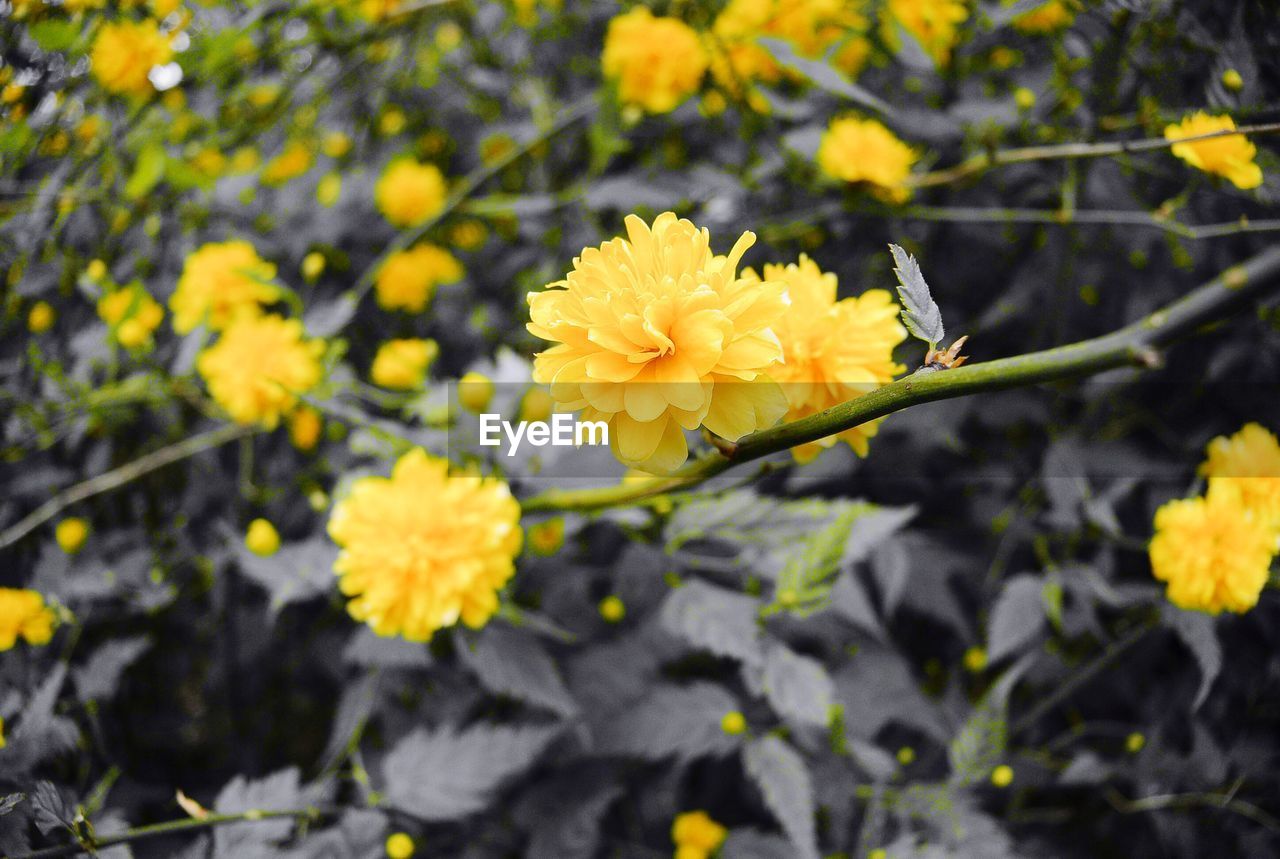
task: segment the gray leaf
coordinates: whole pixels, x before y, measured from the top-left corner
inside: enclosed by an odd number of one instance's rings
[[[1026,574],[1012,577],[1005,585],[992,610],[988,631],[988,656],[991,662],[995,662],[1015,653],[1041,634],[1045,626],[1045,609],[1043,595],[1043,583],[1033,575]]]
[[[594,729],[598,750],[606,754],[615,754],[655,761],[674,756],[685,761],[702,756],[726,754],[736,747],[738,741],[721,730],[721,720],[725,714],[739,709],[738,701],[721,687],[708,683],[696,683],[686,687],[659,685],[648,697],[618,713],[606,714]]]
[[[77,691],[81,701],[108,699],[114,695],[122,673],[150,647],[150,639],[144,636],[110,641],[98,648],[81,668],[74,669],[73,674]]]
[[[664,627],[696,647],[707,650],[719,656],[728,656],[756,666],[763,660],[758,619],[759,601],[752,597],[697,581],[692,581],[673,591],[662,607],[661,618]]]
[[[918,264],[912,256],[896,244],[889,244],[896,266],[894,271],[899,281],[898,292],[903,304],[902,317],[904,323],[913,336],[928,343],[932,348],[945,339],[945,332],[940,311],[932,296]]]
[[[768,736],[751,744],[745,749],[744,762],[747,772],[760,789],[766,804],[794,846],[797,855],[803,859],[814,859],[818,857],[812,784],[805,762],[787,743],[775,736]]]
[[[493,623],[486,627],[476,639],[473,647],[469,648],[464,644],[459,650],[462,659],[478,677],[482,685],[493,693],[505,695],[549,709],[563,716],[572,716],[577,710],[577,705],[566,688],[554,662],[536,638],[527,631]]]
[[[834,686],[822,664],[812,658],[797,654],[782,644],[772,643],[766,652],[764,665],[763,684],[765,694],[776,713],[793,724],[826,727],[833,698]]]

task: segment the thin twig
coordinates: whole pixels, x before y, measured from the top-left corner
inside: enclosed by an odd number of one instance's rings
[[[1096,210],[1059,210],[1015,208],[942,206],[909,206],[892,213],[892,217],[912,219],[968,223],[1035,223],[1066,226],[1073,225],[1110,225],[1154,228],[1192,240],[1199,240],[1241,234],[1280,231],[1280,218],[1253,221],[1243,216],[1235,221],[1201,225],[1191,225],[1143,211]]]
[[[1104,794],[1108,802],[1120,813],[1139,813],[1151,811],[1197,807],[1216,808],[1233,812],[1248,818],[1274,832],[1280,832],[1280,820],[1252,803],[1229,796],[1199,793],[1156,795],[1133,800],[1128,799],[1113,788],[1108,788]]]

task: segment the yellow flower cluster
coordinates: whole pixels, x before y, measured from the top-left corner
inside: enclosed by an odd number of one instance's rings
[[[114,339],[127,349],[142,349],[151,347],[153,333],[163,320],[164,310],[139,283],[109,292],[98,301],[97,308],[100,318],[111,328]]]
[[[1244,135],[1227,135],[1214,138],[1184,143],[1175,143],[1171,148],[1172,153],[1197,169],[1224,177],[1240,189],[1251,189],[1262,185],[1263,175],[1260,167],[1254,162],[1256,147]],[[1180,123],[1167,126],[1164,133],[1165,140],[1172,141],[1218,132],[1236,130],[1235,121],[1229,116],[1211,116],[1201,111],[1183,119]]]
[[[371,368],[370,375],[375,384],[389,388],[407,390],[421,386],[431,364],[439,353],[438,345],[434,340],[414,339],[395,339],[382,344],[377,351]]]
[[[203,322],[213,330],[221,330],[237,318],[246,315],[259,315],[262,305],[275,302],[280,296],[278,288],[271,282],[276,273],[276,267],[260,258],[252,245],[243,241],[205,244],[187,257],[175,291],[168,301],[177,333],[187,333]]]
[[[1217,614],[1222,611],[1245,612],[1255,606],[1269,577],[1269,569],[1280,545],[1280,445],[1276,437],[1257,424],[1249,424],[1232,437],[1216,437],[1207,447],[1207,458],[1199,470],[1210,479],[1207,493],[1199,498],[1169,501],[1155,513],[1155,532],[1148,551],[1155,578],[1167,583],[1167,598],[1181,608]]]
[[[703,810],[681,813],[674,820],[671,834],[676,846],[675,859],[706,859],[723,844],[727,835],[727,829],[715,821]]]
[[[834,119],[821,139],[816,158],[820,169],[831,178],[846,182],[866,182],[876,195],[893,202],[903,202],[909,195],[909,190],[904,184],[917,157],[916,152],[877,120],[848,116]]]
[[[323,341],[305,339],[301,322],[272,315],[242,316],[226,328],[217,342],[202,352],[197,360],[197,369],[204,379],[214,400],[239,424],[258,424],[272,430],[297,404],[297,395],[309,391],[320,382],[322,371],[320,358],[324,350]]]
[[[33,646],[47,644],[52,637],[56,617],[52,609],[46,606],[43,596],[38,592],[26,589],[0,588],[0,652],[13,648],[20,637]]]
[[[463,269],[459,261],[446,249],[424,243],[407,250],[394,252],[381,266],[376,277],[375,288],[378,305],[386,310],[402,310],[413,313],[422,312],[428,305],[438,286],[456,282],[463,276]]]
[[[670,112],[697,90],[708,67],[707,53],[697,32],[677,18],[655,17],[645,6],[639,6],[609,21],[602,57],[604,77],[616,82],[622,103],[636,105],[651,113]]]
[[[899,307],[887,290],[875,289],[837,301],[838,280],[834,274],[822,272],[812,260],[802,254],[797,264],[763,266],[763,280],[786,283],[789,304],[784,314],[772,324],[783,349],[784,361],[769,372],[781,386],[789,401],[788,421],[806,417],[862,395],[888,382],[906,369],[893,361],[893,349],[905,340],[907,332],[899,321]],[[838,438],[847,442],[859,456],[867,456],[869,439],[876,434],[879,420],[840,433]],[[792,450],[797,459],[805,462],[836,441],[837,436]],[[743,276],[757,278],[749,268]]]
[[[670,473],[687,459],[685,432],[701,426],[730,441],[775,423],[788,409],[784,393],[766,374],[782,359],[782,346],[769,326],[786,312],[785,283],[739,277],[738,262],[756,238],[750,233],[743,234],[726,257],[713,254],[708,231],[667,211],[649,225],[633,214],[626,219],[627,238],[616,238],[582,252],[565,279],[529,295],[532,334],[557,345],[535,356],[533,379],[549,386],[560,412],[581,410],[583,420],[607,422],[614,455],[623,463],[653,473]]]
[[[397,158],[388,164],[375,186],[375,201],[379,209],[391,224],[398,227],[416,226],[439,214],[445,206],[448,190],[443,175],[434,164],[421,164],[411,158]]]
[[[882,20],[882,37],[890,48],[895,50],[900,46],[899,27],[916,40],[927,55],[940,67],[949,63],[952,51],[960,34],[959,26],[968,18],[969,12],[964,0],[888,0]]]
[[[314,165],[315,157],[312,147],[305,142],[296,140],[287,143],[280,153],[265,164],[261,174],[261,181],[268,186],[279,186],[307,172]]]
[[[461,621],[472,628],[484,625],[498,609],[498,593],[514,573],[514,558],[521,548],[520,508],[506,484],[496,479],[448,475],[448,463],[416,449],[399,458],[389,478],[369,477],[355,482],[347,496],[335,506],[327,531],[343,550],[335,564],[341,591],[350,598],[347,609],[354,619],[367,623],[380,636],[401,636],[412,641],[426,641],[438,630]]]
[[[109,92],[121,94],[144,95],[151,93],[153,88],[148,76],[152,67],[170,62],[173,53],[169,36],[160,32],[158,22],[148,19],[137,22],[123,21],[104,24],[94,40],[90,54],[91,70],[103,88]]]

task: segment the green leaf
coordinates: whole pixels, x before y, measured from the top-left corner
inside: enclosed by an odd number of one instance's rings
[[[82,29],[82,25],[79,21],[67,19],[46,18],[30,25],[28,31],[34,41],[45,51],[54,52],[66,51],[74,45],[78,36]]]
[[[429,729],[419,728],[405,737],[391,749],[384,762],[385,795],[390,805],[427,821],[447,821],[461,818],[484,809],[504,782],[525,772],[537,759],[560,730],[554,727],[494,727],[479,725],[460,732],[451,726]]]
[[[150,192],[164,177],[167,164],[167,156],[164,146],[156,141],[145,145],[140,151],[132,173],[125,186],[124,193],[129,200],[138,200]]]
[[[795,653],[783,644],[772,642],[766,651],[762,678],[764,692],[775,712],[789,723],[822,728],[826,727],[834,696],[834,686],[823,665],[815,659]]]
[[[824,61],[806,58],[798,54],[791,42],[781,39],[762,36],[755,41],[771,54],[778,63],[799,73],[823,90],[888,116],[894,115],[894,108],[865,89],[851,82],[841,73]]]
[[[758,620],[759,601],[753,597],[697,581],[691,581],[672,592],[661,609],[661,622],[668,631],[698,648],[707,650],[717,655],[735,658],[749,665],[759,665],[763,658]]]
[[[917,338],[928,343],[932,349],[945,338],[945,332],[939,308],[932,298],[930,290],[915,259],[898,245],[889,244],[895,263],[895,273],[899,281],[898,292],[903,304],[902,318],[910,333]]]
[[[577,710],[576,703],[566,688],[554,662],[537,639],[527,631],[491,623],[476,638],[471,648],[464,641],[459,649],[460,657],[477,676],[484,687],[493,693],[509,696],[550,710],[563,716],[573,716]]]
[[[721,687],[708,683],[696,683],[686,687],[659,684],[642,702],[625,707],[621,713],[604,714],[594,730],[598,751],[653,761],[660,761],[674,756],[683,761],[705,756],[727,754],[737,746],[738,740],[722,731],[721,720],[726,713],[740,709],[737,700]]]
[[[794,553],[786,561],[777,578],[773,603],[766,608],[766,614],[785,610],[803,617],[826,607],[829,601],[835,576],[841,568],[845,557],[845,549],[856,521],[866,513],[867,505],[850,504],[835,508],[838,512]]]
[[[760,789],[766,805],[777,820],[795,848],[795,855],[804,859],[815,859],[818,855],[814,814],[814,801],[812,783],[808,770],[801,756],[784,741],[776,736],[767,736],[748,745],[744,754],[744,764],[748,774]]]
[[[963,787],[982,781],[1002,759],[1006,751],[1008,735],[1007,718],[1008,699],[1015,684],[1034,659],[1034,654],[1029,654],[1008,669],[983,697],[952,740],[948,748],[952,784]]]

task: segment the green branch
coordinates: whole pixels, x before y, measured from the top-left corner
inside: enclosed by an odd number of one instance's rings
[[[1153,368],[1161,364],[1159,350],[1209,324],[1222,320],[1262,294],[1280,272],[1280,247],[1272,247],[1239,265],[1233,266],[1177,301],[1121,329],[1096,338],[1033,353],[937,371],[923,369],[880,388],[814,415],[746,436],[725,453],[713,451],[689,463],[670,476],[600,488],[576,490],[550,490],[521,502],[524,512],[597,509],[630,504],[662,493],[689,488],[740,464],[824,438],[916,405],[979,393],[1026,386],[1096,373],[1125,366]]]

